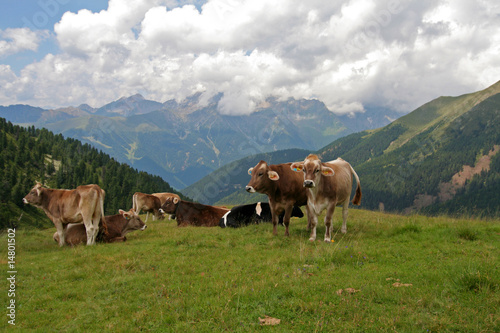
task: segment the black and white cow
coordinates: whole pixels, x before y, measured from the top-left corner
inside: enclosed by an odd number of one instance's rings
[[[221,218],[218,225],[223,228],[226,227],[235,227],[246,226],[250,224],[257,224],[263,222],[272,222],[272,217],[269,203],[265,202],[258,202],[254,204],[242,205],[234,207]],[[292,212],[292,216],[299,217],[303,217],[304,215],[300,208],[294,205]],[[283,220],[284,212],[279,217],[279,224],[283,226]]]

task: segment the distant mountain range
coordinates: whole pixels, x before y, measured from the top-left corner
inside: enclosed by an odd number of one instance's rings
[[[194,95],[179,103],[173,100],[162,103],[145,99],[138,94],[109,103],[97,109],[85,104],[78,106],[50,110],[24,105],[0,106],[0,115],[15,124],[42,127],[89,144],[114,157],[117,161],[127,163],[139,170],[158,175],[177,189],[182,189],[228,163],[250,155],[294,148],[316,150],[338,138],[357,131],[385,126],[400,115],[395,111],[368,109],[365,113],[348,116],[338,116],[328,110],[322,102],[315,100],[294,100],[280,101],[270,98],[253,114],[237,116],[221,115],[218,111],[218,103],[222,95],[216,96],[205,105],[200,104],[200,94]]]
[[[352,164],[360,178],[363,191],[362,208],[408,213],[417,212],[444,214],[487,216],[500,216],[500,81],[485,90],[456,97],[440,97],[383,127],[351,134],[336,140],[315,152],[325,161],[341,157]],[[245,192],[244,188],[250,178],[246,173],[247,169],[253,166],[261,159],[274,163],[303,160],[309,151],[296,151],[294,155],[278,151],[267,155],[251,156],[227,165],[183,190],[184,194],[206,203],[236,204],[256,201],[255,197]]]

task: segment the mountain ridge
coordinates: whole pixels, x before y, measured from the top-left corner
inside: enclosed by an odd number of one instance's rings
[[[122,162],[144,171],[160,175],[175,188],[182,189],[225,164],[243,158],[247,155],[296,148],[311,150],[318,149],[333,140],[352,132],[353,128],[374,126],[373,115],[368,110],[366,115],[360,114],[353,118],[346,116],[338,116],[328,110],[322,102],[317,100],[298,100],[292,99],[281,101],[271,97],[252,114],[238,116],[221,114],[218,109],[218,104],[223,95],[219,94],[202,103],[202,94],[198,93],[179,102],[172,100],[162,103],[145,99],[141,94],[121,98],[96,109],[84,104],[79,107],[71,107],[48,110],[24,106],[1,107],[0,115],[17,124],[28,126],[44,127],[54,132],[80,140],[102,150]],[[23,110],[23,114],[16,115],[13,109]]]

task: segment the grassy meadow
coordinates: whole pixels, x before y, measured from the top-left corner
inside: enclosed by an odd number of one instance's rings
[[[51,238],[56,229],[19,229],[16,233],[16,329],[40,331],[125,332],[147,331],[160,332],[250,332],[254,331],[307,332],[500,332],[500,221],[453,219],[445,217],[403,216],[351,209],[346,236],[340,233],[341,208],[334,215],[334,242],[323,243],[324,227],[320,221],[317,242],[309,242],[305,218],[291,220],[290,237],[283,237],[284,227],[279,227],[279,236],[273,236],[271,224],[254,225],[237,229],[205,228],[177,228],[174,221],[149,221],[147,230],[129,234],[127,243],[59,248]],[[7,236],[5,232],[0,236],[3,276],[7,276]],[[0,292],[0,301],[5,312],[10,299],[7,295],[8,287],[4,277],[4,291]],[[281,320],[277,325],[261,326],[258,319],[267,316]],[[4,313],[0,329],[11,328]]]

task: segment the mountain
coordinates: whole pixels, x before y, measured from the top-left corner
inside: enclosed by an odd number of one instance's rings
[[[363,192],[362,207],[371,209],[410,213],[418,211],[435,214],[469,214],[485,216],[500,216],[498,203],[500,199],[500,153],[500,81],[485,90],[456,97],[441,97],[423,105],[412,112],[379,129],[364,131],[348,135],[332,142],[316,152],[324,162],[341,157],[351,163],[360,177]],[[238,200],[246,201],[241,194],[242,188],[248,180],[248,176],[244,179],[238,179],[242,184],[229,184],[219,188],[227,197],[207,197],[209,203],[237,203]],[[227,172],[222,168],[183,191],[192,194],[203,193],[203,188],[210,188],[210,180],[221,178]],[[232,169],[245,170],[254,165],[255,159],[249,158],[232,164]],[[302,160],[308,154],[304,152],[301,156],[286,161]]]
[[[195,94],[180,102],[173,100],[162,103],[144,99],[139,93],[96,108],[83,104],[79,106],[47,110],[25,106],[2,107],[0,113],[13,122],[29,126],[44,127],[54,132],[80,140],[102,150],[121,162],[129,164],[135,168],[160,176],[177,189],[183,189],[230,162],[255,154],[295,148],[310,150],[316,150],[331,142],[360,128],[365,129],[389,123],[391,119],[368,110],[365,114],[358,114],[354,117],[338,116],[328,110],[322,102],[315,100],[290,100],[282,101],[272,98],[261,104],[253,114],[234,116],[219,114],[218,104],[223,95],[219,94],[208,101],[200,102],[201,94]],[[394,115],[389,110],[385,114]]]
[[[80,185],[92,183],[100,185],[106,192],[104,207],[107,215],[116,214],[119,208],[127,210],[132,207],[132,195],[137,191],[149,193],[160,192],[174,192],[170,185],[157,176],[138,171],[125,164],[118,163],[115,159],[91,146],[70,138],[64,139],[62,135],[57,135],[45,129],[26,128],[14,125],[0,117],[0,230],[7,228],[13,223],[22,226],[28,226],[47,227],[52,225],[43,212],[35,207],[23,204],[22,199],[31,189],[37,180],[53,188],[75,188]]]
[[[103,116],[113,117],[116,116],[125,116],[145,114],[150,112],[159,110],[163,107],[162,103],[144,99],[143,95],[137,94],[126,98],[124,96],[118,100],[105,105],[95,110],[95,114]]]

